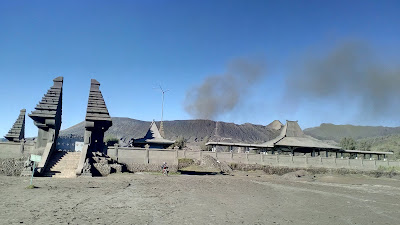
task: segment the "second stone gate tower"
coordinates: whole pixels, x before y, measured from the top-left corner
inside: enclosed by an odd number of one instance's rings
[[[92,78],[91,83],[89,97],[88,102],[87,111],[85,119],[85,126],[84,143],[89,145],[88,148],[88,152],[93,152],[97,151],[99,152],[103,152],[104,144],[104,134],[112,125],[112,120],[107,109],[104,99],[101,92],[99,88],[100,84],[97,80],[93,79]]]

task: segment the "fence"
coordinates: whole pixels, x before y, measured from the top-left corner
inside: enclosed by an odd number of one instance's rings
[[[202,151],[171,150],[159,149],[130,148],[113,146],[108,148],[108,155],[119,162],[127,165],[132,164],[162,164],[164,161],[171,165],[176,165],[179,158],[188,158],[200,160],[204,155],[209,155],[222,162],[232,163],[255,164],[275,166],[280,166],[302,168],[313,167],[336,168],[343,168],[365,170],[374,170],[380,167],[380,166],[387,167],[391,166],[400,167],[400,161],[391,161],[359,159],[344,159],[332,157],[318,157],[300,156],[278,155],[270,155],[247,153],[214,152]]]

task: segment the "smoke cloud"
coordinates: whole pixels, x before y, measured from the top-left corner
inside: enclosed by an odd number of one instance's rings
[[[231,111],[242,102],[242,101],[248,94],[247,90],[249,89],[265,76],[266,64],[261,60],[254,60],[236,59],[228,64],[227,71],[223,74],[210,76],[206,78],[202,84],[191,89],[186,92],[186,96],[184,104],[186,112],[188,112],[193,118],[208,119],[215,119],[220,115]]]
[[[339,44],[330,51],[323,54],[313,54],[308,56],[301,64],[298,70],[293,71],[293,75],[287,78],[285,98],[292,102],[297,102],[317,100],[323,100],[320,102],[331,102],[335,103],[342,108],[343,114],[338,116],[346,117],[346,107],[355,106],[358,108],[358,116],[364,119],[371,120],[380,119],[387,116],[397,117],[400,112],[400,71],[399,67],[395,68],[388,67],[385,63],[380,63],[373,51],[366,43],[353,41]]]

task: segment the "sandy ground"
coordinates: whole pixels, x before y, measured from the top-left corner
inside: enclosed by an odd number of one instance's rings
[[[271,176],[260,172],[235,172],[234,176],[224,175],[191,176],[187,175],[174,175],[166,177],[156,174],[122,174],[101,178],[56,179],[52,178],[34,178],[35,189],[24,189],[29,183],[29,178],[0,176],[0,224],[174,224],[400,224],[400,180],[385,178],[374,178],[356,175],[352,176],[322,175],[315,178],[308,177],[302,178]]]

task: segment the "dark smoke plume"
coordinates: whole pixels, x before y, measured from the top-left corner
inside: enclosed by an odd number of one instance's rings
[[[287,82],[287,89],[285,98],[292,103],[305,101],[322,100],[321,102],[333,102],[342,108],[343,114],[336,116],[346,117],[346,107],[358,106],[358,117],[364,119],[371,120],[381,119],[386,116],[393,118],[400,113],[400,68],[391,68],[384,64],[379,62],[373,51],[366,43],[360,42],[347,42],[342,43],[326,54],[315,54],[307,57],[298,70],[294,70],[292,76],[288,77]]]
[[[228,66],[226,73],[207,77],[202,84],[187,91],[185,102],[185,109],[189,114],[195,118],[204,119],[214,119],[221,114],[232,111],[247,95],[247,90],[250,88],[265,75],[265,62],[258,60],[253,60],[251,61],[242,59],[238,59],[231,62]]]

